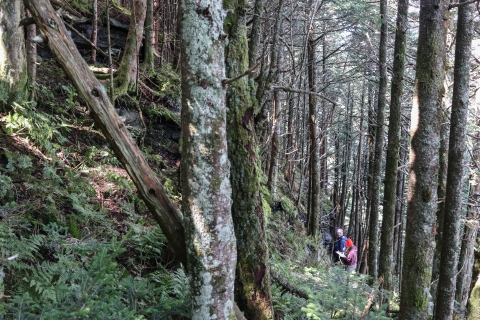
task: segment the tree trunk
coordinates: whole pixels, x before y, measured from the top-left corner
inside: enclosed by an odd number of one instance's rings
[[[270,164],[267,183],[267,187],[269,190],[273,199],[275,199],[276,195],[277,184],[278,174],[278,161],[281,143],[281,114],[283,99],[284,95],[283,90],[274,90],[273,95],[272,126],[271,152],[270,157]],[[279,52],[277,65],[279,66],[283,64],[283,53]],[[278,73],[277,78],[277,83],[281,84],[283,81],[283,73]]]
[[[468,205],[465,222],[464,235],[462,239],[462,243],[458,266],[459,272],[457,277],[456,294],[456,300],[459,304],[458,315],[462,319],[467,311],[467,305],[469,298],[473,273],[474,257],[475,252],[474,247],[476,243],[479,225],[478,220],[479,220],[478,207],[480,204],[480,176],[477,171],[477,164],[480,163],[480,132],[477,131],[473,141],[472,156],[470,160],[470,167],[472,171],[472,175],[470,178]],[[472,105],[476,107],[473,113],[478,116],[480,113],[480,92],[476,91],[475,99]],[[480,125],[480,121],[476,120],[476,126]]]
[[[116,73],[115,82],[115,98],[130,92],[136,92],[137,86],[139,55],[143,34],[143,30],[146,13],[146,0],[131,0],[131,10],[132,12],[130,24],[122,59]]]
[[[144,58],[143,65],[143,69],[150,71],[154,71],[154,34],[153,30],[154,24],[154,0],[147,0],[146,7],[145,28],[144,26],[145,36]]]
[[[293,135],[295,124],[294,108],[295,109],[293,93],[288,95],[288,116],[286,137],[285,160],[285,179],[289,186],[292,191],[294,191],[294,174],[296,166],[294,159],[297,152],[294,144],[294,133]]]
[[[365,235],[367,236],[369,233],[369,225],[371,209],[371,204],[373,185],[374,149],[375,133],[374,116],[375,114],[373,96],[373,91],[370,83],[367,88],[368,118],[368,162],[366,161],[368,165],[368,172],[366,188],[367,199],[366,204],[366,215],[365,219],[366,225]],[[364,245],[359,248],[360,250],[358,257],[360,262],[361,260],[359,271],[360,273],[369,274],[368,265],[368,256],[369,238],[367,237],[364,242]]]
[[[432,276],[430,293],[434,302],[437,296],[437,290],[440,268],[440,264],[443,241],[443,230],[445,211],[445,200],[446,186],[448,162],[448,148],[449,124],[449,120],[447,115],[445,106],[443,105],[441,132],[439,155],[439,168],[437,192],[437,199],[438,199],[436,215],[437,221],[436,223],[437,231],[435,235],[435,246],[432,265]]]
[[[406,33],[408,26],[408,0],[402,0],[398,1],[397,22],[395,41],[394,60],[392,81],[388,139],[385,170],[384,200],[380,251],[379,262],[379,276],[383,277],[383,288],[393,292],[392,268],[394,259],[393,250],[395,211],[397,201],[396,194],[400,140],[401,116],[401,108],[403,92],[403,82],[405,66],[406,50]]]
[[[411,117],[411,138],[410,167],[405,245],[403,259],[400,311],[399,318],[404,319],[428,319],[428,313],[429,293],[434,244],[435,225],[436,221],[438,170],[439,158],[438,150],[440,145],[440,108],[444,92],[443,82],[444,78],[445,42],[448,1],[434,0],[422,0],[420,4],[420,17],[416,73],[416,80]]]
[[[371,207],[369,225],[369,248],[368,257],[369,265],[370,285],[377,281],[377,274],[378,231],[379,209],[380,198],[381,178],[384,137],[384,123],[386,104],[387,78],[387,52],[388,30],[388,19],[387,10],[388,12],[387,0],[380,0],[380,6],[381,26],[379,52],[379,88],[377,102],[376,131],[375,138],[373,172],[372,171],[373,178]]]
[[[232,313],[236,257],[236,244],[231,212],[231,188],[229,178],[230,164],[228,160],[226,132],[226,106],[225,89],[221,82],[225,77],[225,68],[223,31],[224,11],[220,1],[208,1],[199,5],[196,0],[186,0],[181,3],[181,33],[182,49],[181,54],[182,100],[182,203],[186,236],[188,267],[191,277],[190,284],[192,295],[192,319],[229,319]]]
[[[260,36],[262,24],[263,4],[263,0],[255,0],[254,5],[254,12],[252,20],[252,26],[250,40],[248,46],[249,68],[253,67],[256,63],[257,58],[260,44]]]
[[[397,176],[396,197],[395,213],[394,242],[394,262],[395,274],[399,276],[399,283],[401,283],[400,274],[401,276],[401,265],[403,236],[404,220],[404,201],[405,175],[403,170],[398,170]],[[401,137],[399,155],[399,162],[398,167],[405,166],[407,159],[407,154],[406,150],[407,146],[407,133],[401,125],[400,133]]]
[[[318,136],[317,127],[318,129],[317,120],[318,110],[317,106],[316,95],[312,94],[308,94],[309,116],[309,161],[310,169],[308,207],[307,233],[314,238],[317,236],[319,224],[320,208],[319,199],[320,195],[319,156]],[[307,46],[307,56],[308,90],[311,92],[316,92],[316,69],[314,25],[312,21],[309,27],[309,32]],[[310,7],[313,7],[313,1],[310,2]],[[316,11],[312,9],[312,15]]]
[[[93,0],[92,7],[92,28],[91,41],[93,45],[91,50],[91,62],[94,63],[96,62],[96,51],[95,46],[97,46],[98,23],[98,2],[97,0]]]
[[[29,81],[27,82],[30,86],[34,87],[36,82],[37,62],[37,44],[31,40],[36,36],[36,29],[37,29],[35,24],[29,24],[26,28],[26,33],[27,33],[25,45],[26,46],[26,50],[27,72]],[[31,17],[30,11],[26,10],[26,17]]]
[[[237,240],[237,262],[235,288],[235,299],[247,319],[273,319],[273,307],[270,288],[270,278],[264,209],[264,201],[261,191],[261,178],[260,160],[257,153],[258,147],[254,124],[255,108],[252,89],[253,81],[246,76],[228,85],[227,94],[227,123],[228,151],[231,164],[232,199],[233,201],[232,210]],[[224,9],[233,9],[233,13],[229,14],[225,20],[225,31],[228,35],[229,42],[226,51],[227,78],[231,78],[244,73],[249,67],[245,9],[248,3],[242,0],[226,0],[224,4]]]
[[[452,319],[456,285],[457,268],[460,236],[460,224],[462,201],[463,169],[464,170],[463,162],[466,145],[466,130],[470,88],[469,89],[471,44],[473,36],[473,17],[475,4],[462,4],[458,9],[458,14],[456,38],[454,76],[448,159],[447,185],[445,199],[445,213],[443,231],[440,273],[435,312],[435,319]],[[467,0],[463,0],[459,3],[463,3]]]
[[[458,266],[458,272],[456,283],[456,294],[455,299],[459,304],[457,311],[457,315],[459,319],[463,319],[466,315],[468,302],[470,291],[470,287],[472,280],[472,276],[474,261],[474,247],[476,243],[478,228],[478,215],[477,207],[479,204],[480,186],[478,176],[475,174],[470,183],[469,194],[469,204],[465,221],[464,234],[461,240],[461,248]],[[475,156],[478,162],[478,152],[477,150]]]
[[[27,80],[28,78],[27,74],[26,61],[25,44],[23,28],[19,28],[22,12],[24,12],[22,2],[19,0],[0,1],[0,45],[1,49],[0,58],[0,110],[7,111],[12,103],[25,97]]]

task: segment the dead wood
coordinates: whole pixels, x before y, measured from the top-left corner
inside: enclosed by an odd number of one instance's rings
[[[65,27],[62,18],[58,16],[48,0],[25,0],[25,4],[35,19],[39,28],[48,40],[48,45],[62,67],[76,88],[79,95],[86,103],[96,124],[104,134],[115,154],[126,170],[137,188],[140,195],[151,212],[171,245],[174,249],[179,260],[186,263],[185,233],[182,223],[182,215],[170,200],[158,178],[145,160],[139,148],[133,140],[124,124],[119,118],[111,102],[103,85],[97,80],[80,54]]]

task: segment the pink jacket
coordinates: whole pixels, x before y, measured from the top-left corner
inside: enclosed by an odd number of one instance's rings
[[[346,258],[342,258],[344,262],[345,265],[352,266],[357,264],[357,252],[358,250],[356,246],[355,245],[349,248],[347,247],[346,246],[345,251]]]

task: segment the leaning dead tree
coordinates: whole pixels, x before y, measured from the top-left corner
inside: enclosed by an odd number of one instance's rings
[[[181,214],[169,199],[160,181],[144,159],[138,147],[131,137],[126,127],[117,114],[108,96],[104,86],[96,79],[68,34],[62,19],[55,11],[47,0],[25,0],[25,4],[30,11],[41,31],[47,40],[50,48],[76,88],[79,95],[86,103],[96,124],[102,131],[114,152],[116,156],[125,168],[138,190],[140,195],[158,223],[170,244],[174,249],[180,261],[185,262],[186,258],[185,237]]]

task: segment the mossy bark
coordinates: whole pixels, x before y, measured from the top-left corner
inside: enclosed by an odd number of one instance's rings
[[[28,77],[26,66],[26,54],[23,28],[18,27],[21,19],[21,15],[24,11],[22,1],[18,0],[12,0],[6,1],[4,0],[0,2],[0,96],[0,109],[5,111],[9,109],[9,105],[16,100],[20,100],[25,97]]]
[[[270,277],[268,257],[268,251],[265,232],[265,215],[261,190],[261,178],[262,174],[259,161],[257,140],[254,127],[255,107],[253,80],[244,77],[228,85],[227,94],[227,104],[228,108],[227,119],[228,152],[231,164],[232,197],[233,201],[232,210],[237,240],[238,259],[236,271],[235,292],[235,300],[248,319],[273,319],[273,311],[270,288]],[[225,30],[228,35],[229,42],[226,51],[227,77],[230,78],[243,73],[249,68],[246,21],[245,13],[248,3],[243,0],[225,0],[224,9],[234,9],[233,13],[228,15],[225,21]]]
[[[400,314],[400,319],[428,319],[428,307],[433,255],[434,251],[434,238],[436,226],[437,192],[440,137],[440,124],[441,106],[444,93],[444,88],[443,84],[445,75],[444,65],[447,12],[448,1],[434,0],[423,0],[421,4],[416,73],[416,80],[411,117],[411,136],[410,167],[406,230],[401,289]]]
[[[136,91],[138,71],[138,62],[140,49],[143,35],[143,31],[146,13],[146,4],[147,0],[131,0],[131,4],[132,12],[130,24],[122,59],[115,76],[115,97],[118,97],[127,93]]]
[[[154,46],[153,48],[154,40],[154,34],[153,30],[154,24],[154,0],[147,0],[145,23],[144,32],[145,30],[145,43],[144,56],[143,69],[147,71],[154,71]]]

